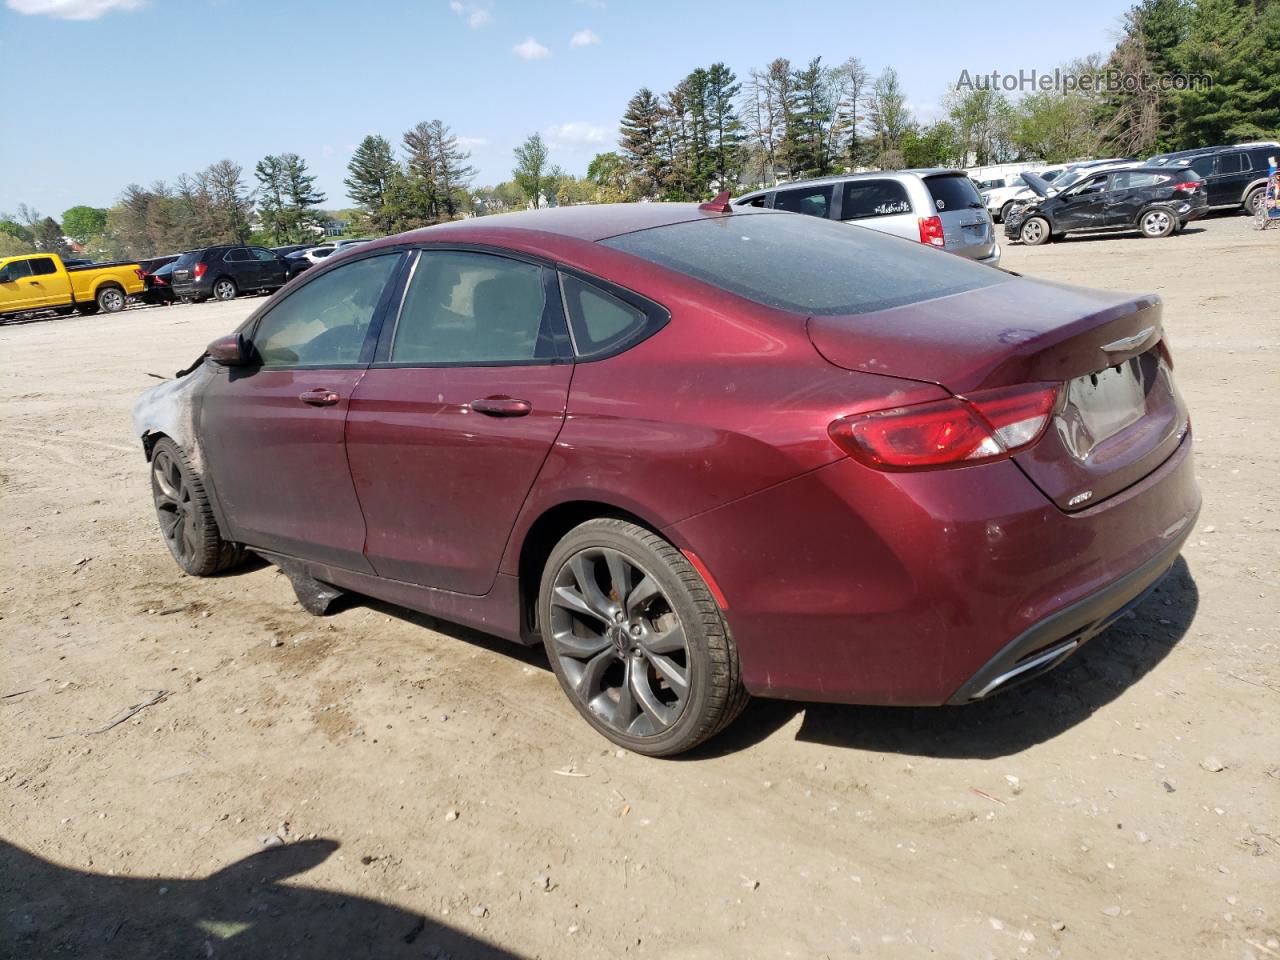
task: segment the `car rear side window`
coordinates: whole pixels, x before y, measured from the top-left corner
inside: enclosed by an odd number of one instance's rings
[[[981,199],[971,181],[965,175],[956,173],[926,177],[924,181],[938,212],[955,211],[983,206]]]
[[[366,335],[385,286],[400,257],[399,253],[390,253],[349,262],[324,273],[297,289],[272,308],[259,322],[252,340],[264,367],[297,366],[320,367],[349,365],[359,362]]]
[[[573,336],[576,354],[583,359],[590,359],[617,352],[656,329],[657,325],[644,310],[624,302],[601,288],[568,274],[561,274],[560,279],[565,306]]]
[[[541,266],[494,255],[455,251],[422,252],[406,291],[389,354],[389,362],[424,365],[479,365],[547,361],[557,358],[555,343],[545,322],[545,286]]]
[[[848,181],[844,184],[840,217],[843,220],[853,220],[910,213],[912,209],[905,186],[896,180],[858,180]]]
[[[1135,172],[1121,172],[1112,175],[1111,189],[1116,190],[1145,188],[1153,186],[1171,179],[1167,176],[1153,173]]]
[[[1189,164],[1190,168],[1202,177],[1212,175],[1215,169],[1216,159],[1213,155],[1197,157]]]
[[[231,262],[246,262],[254,259],[247,248],[233,248],[225,254],[225,260]]]
[[[829,184],[821,186],[778,191],[775,196],[774,209],[789,211],[824,218],[828,215],[833,194],[833,186]]]
[[[41,257],[30,260],[32,274],[37,276],[44,275],[48,275],[56,273],[56,265],[51,257]]]
[[[756,302],[800,314],[833,315],[865,313],[1007,282],[1011,276],[954,254],[870,230],[852,230],[838,223],[810,218],[745,213],[676,224],[617,236],[603,241],[606,246],[646,259]]]

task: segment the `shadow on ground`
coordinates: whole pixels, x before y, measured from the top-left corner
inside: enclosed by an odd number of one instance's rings
[[[1163,660],[1191,627],[1198,605],[1198,590],[1184,560],[1180,557],[1152,595],[1118,624],[1096,637],[1055,671],[987,701],[961,707],[924,708],[847,706],[755,700],[734,725],[702,748],[687,755],[691,759],[735,752],[761,741],[803,713],[797,739],[850,749],[942,758],[993,758],[1011,755],[1058,736],[1121,695]]]
[[[0,957],[74,957],[78,960],[172,958],[306,958],[310,960],[348,960],[352,958],[430,958],[518,960],[517,955],[483,942],[427,917],[376,901],[282,882],[323,862],[340,844],[331,840],[307,841],[266,849],[200,879],[107,876],[59,866],[0,840]]]

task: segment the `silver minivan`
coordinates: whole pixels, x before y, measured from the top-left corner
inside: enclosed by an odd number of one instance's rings
[[[1001,253],[991,218],[974,184],[962,170],[938,168],[842,175],[785,184],[746,195],[732,202],[736,206],[773,208],[844,221],[941,248],[992,265],[998,265]]]

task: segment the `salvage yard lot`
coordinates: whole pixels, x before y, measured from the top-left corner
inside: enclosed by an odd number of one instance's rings
[[[0,935],[0,956],[99,956],[656,957],[660,958],[910,956],[1280,957],[1280,516],[1273,425],[1280,375],[1280,236],[1230,215],[1208,219],[1169,239],[1100,238],[1005,250],[1005,267],[1041,278],[1161,296],[1179,384],[1190,406],[1205,505],[1198,530],[1158,594],[1057,672],[986,704],[940,711],[755,702],[728,732],[682,760],[660,761],[617,752],[579,720],[537,652],[370,601],[318,620],[298,608],[287,580],[263,564],[207,581],[181,577],[156,532],[146,468],[127,415],[136,394],[190,360],[262,302],[255,299],[0,327]],[[162,690],[168,695],[103,732],[86,736]]]

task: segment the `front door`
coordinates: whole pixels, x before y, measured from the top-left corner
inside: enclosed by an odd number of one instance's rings
[[[23,259],[11,261],[3,267],[3,282],[0,282],[0,311],[13,312],[38,308],[44,301],[41,293],[42,287],[37,278],[33,277],[29,260]]]
[[[71,286],[69,274],[64,270],[60,271],[57,263],[52,256],[32,257],[28,262],[31,270],[30,281],[36,284],[36,295],[41,306],[61,306],[72,302]]]
[[[420,253],[406,289],[398,321],[386,320],[376,360],[354,390],[347,422],[347,454],[368,527],[366,554],[378,576],[480,596],[491,588],[515,520],[563,424],[573,366],[559,348],[564,323],[552,271],[534,263],[478,252],[434,251]]]
[[[1078,230],[1095,228],[1105,226],[1105,196],[1107,189],[1108,176],[1104,174],[1088,179],[1077,187],[1070,189],[1060,198],[1055,217],[1055,228],[1061,231]]]
[[[345,425],[349,404],[372,354],[371,328],[402,254],[392,252],[363,257],[316,276],[273,306],[247,334],[256,360],[252,366],[221,368],[205,393],[198,423],[216,494],[229,525],[229,537],[248,545],[364,572],[372,572],[363,555],[365,525],[346,459]]]

